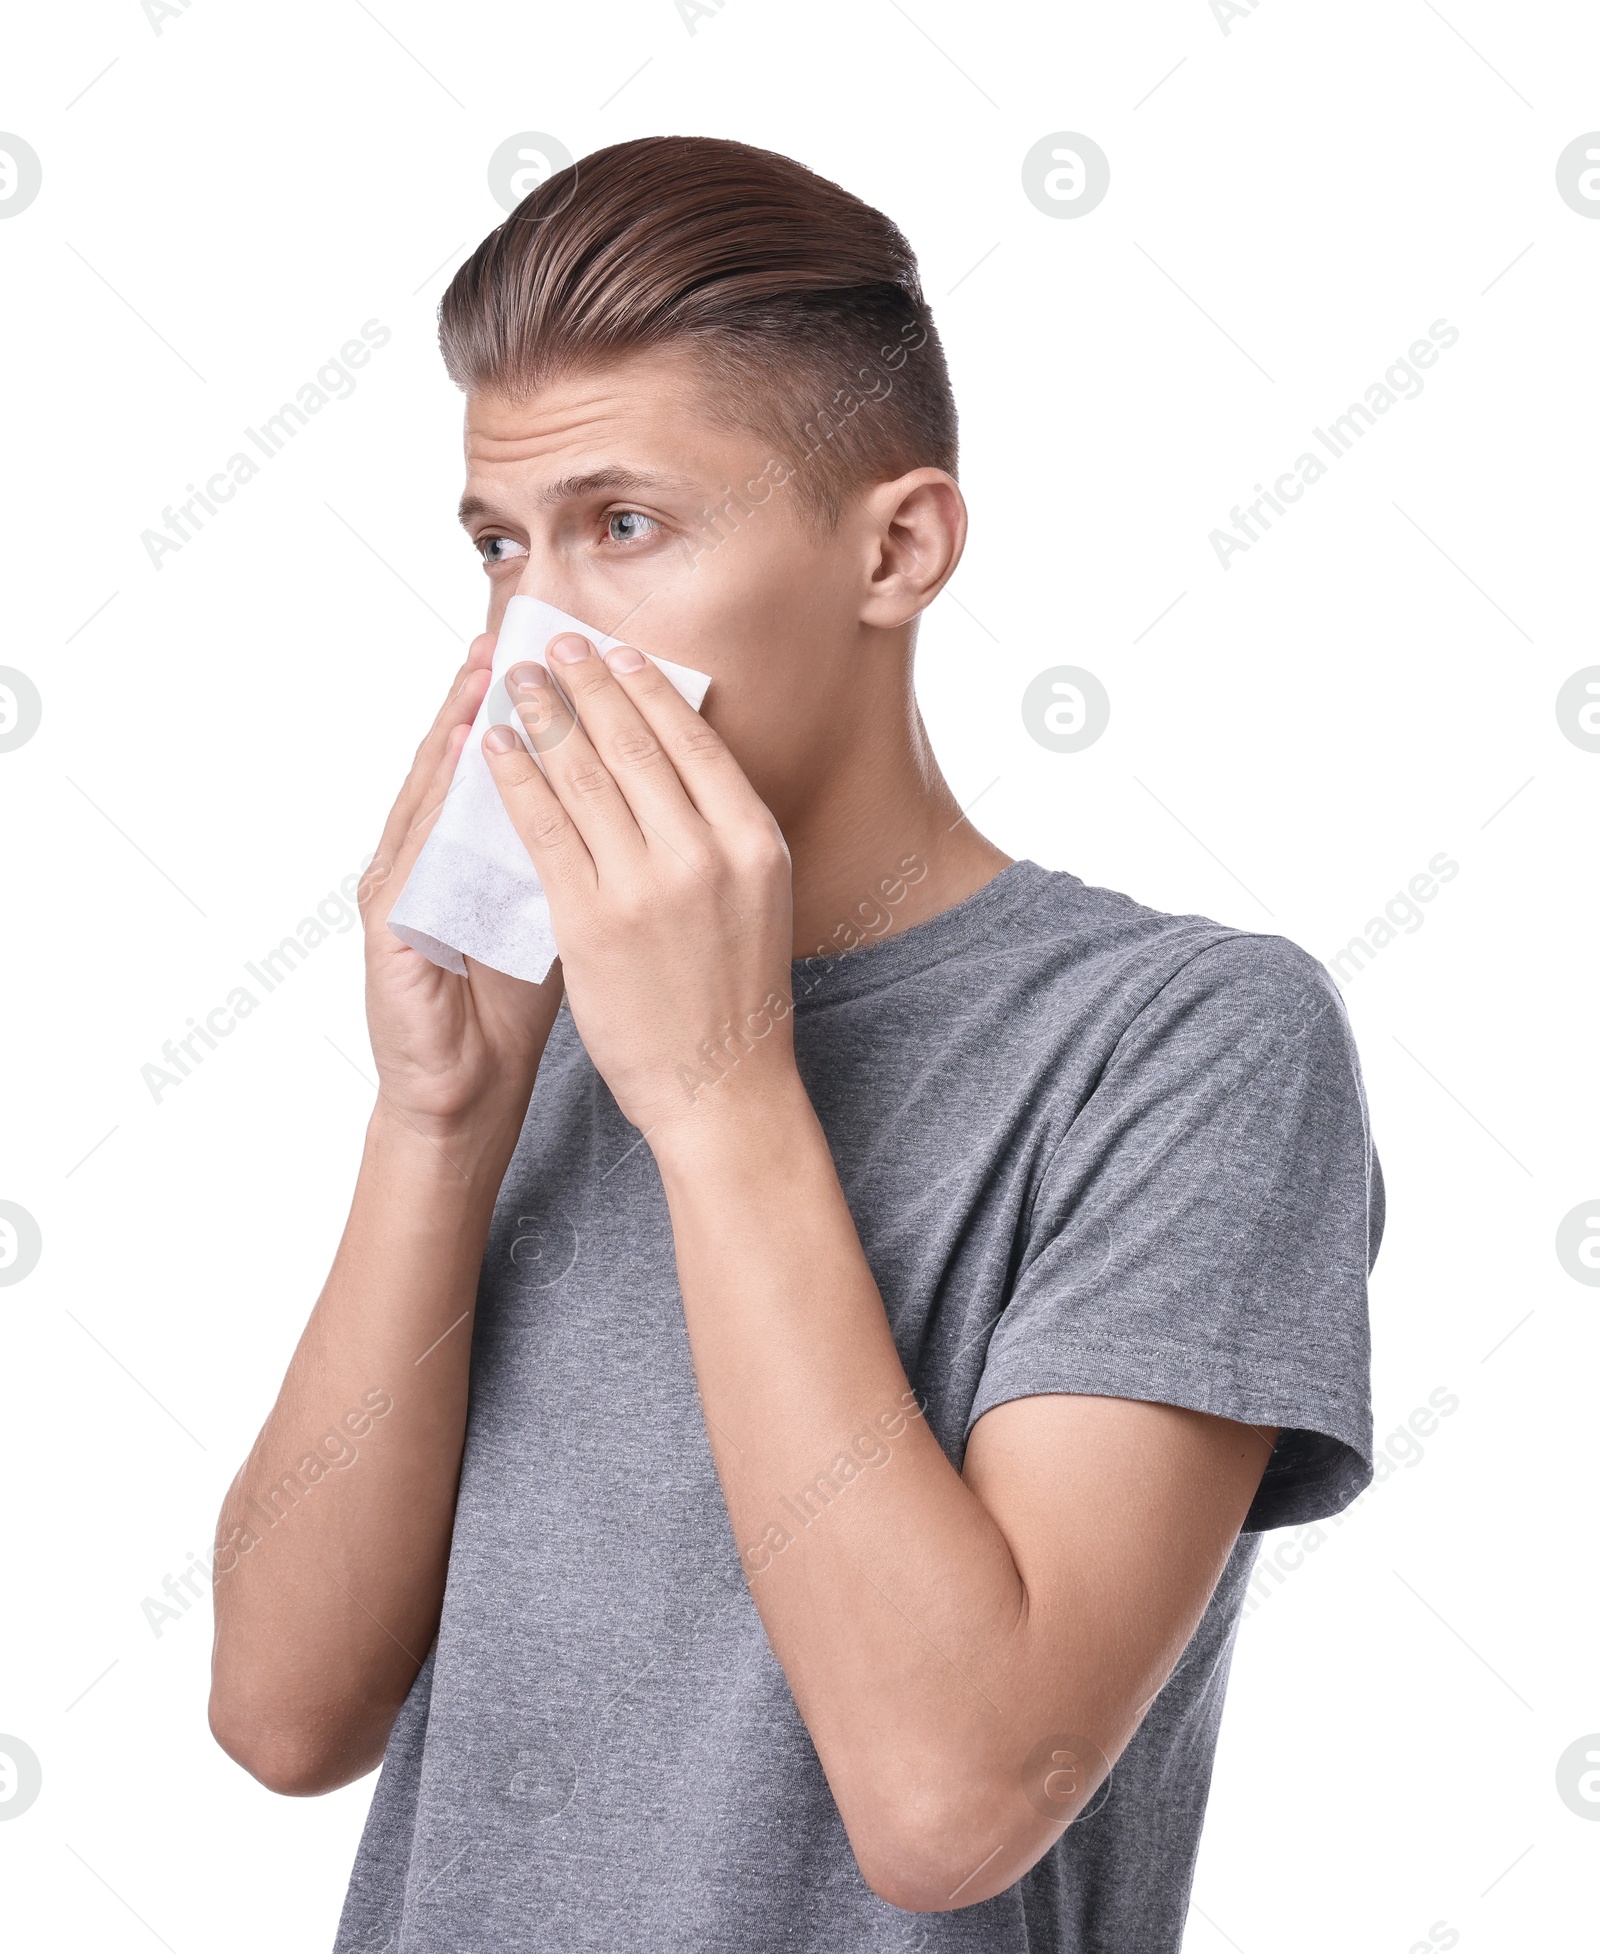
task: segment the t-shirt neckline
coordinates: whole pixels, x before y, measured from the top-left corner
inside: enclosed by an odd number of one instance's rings
[[[1018,858],[965,899],[908,928],[832,957],[824,955],[793,959],[791,969],[796,1002],[824,1003],[868,993],[935,964],[964,948],[1003,914],[1036,891],[1051,873],[1029,858]]]

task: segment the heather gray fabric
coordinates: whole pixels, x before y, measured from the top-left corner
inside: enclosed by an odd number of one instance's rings
[[[1020,1884],[972,1908],[914,1916],[879,1901],[861,1880],[817,1759],[745,1585],[698,1407],[663,1195],[651,1156],[619,1113],[562,1011],[494,1218],[481,1283],[466,1451],[441,1633],[398,1719],[365,1829],[336,1946],[345,1954],[1172,1954],[1179,1949],[1240,1606],[1262,1529],[1303,1523],[1345,1507],[1372,1478],[1366,1279],[1382,1228],[1383,1197],[1351,1035],[1338,993],[1320,965],[1288,941],[1158,912],[1023,860],[953,911],[840,958],[795,964],[797,1051],[910,1376],[952,1461],[983,1410],[1033,1392],[1093,1393],[1161,1401],[1284,1428],[1239,1542],[1194,1638],[1090,1809]]]

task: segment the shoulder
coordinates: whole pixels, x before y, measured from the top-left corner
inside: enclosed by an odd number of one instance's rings
[[[1239,1081],[1268,1068],[1286,1077],[1313,1077],[1361,1092],[1353,1034],[1340,992],[1322,963],[1283,935],[1234,931],[1195,950],[1130,1017],[1119,1041],[1116,1058],[1132,1062],[1151,1054]]]
[[[1147,1010],[1182,1010],[1257,1018],[1344,1018],[1342,995],[1323,963],[1285,935],[1240,929],[1200,914],[1163,912],[1112,889],[1088,884],[1066,872],[1040,870],[1016,923],[1072,982],[1114,990],[1130,1028]]]
[[[1196,948],[1162,989],[1186,996],[1214,1001],[1255,1017],[1322,1019],[1329,1016],[1344,1023],[1343,997],[1324,964],[1289,938],[1280,934],[1231,930]]]

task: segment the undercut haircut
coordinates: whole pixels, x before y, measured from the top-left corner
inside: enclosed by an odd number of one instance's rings
[[[523,399],[556,377],[609,365],[648,349],[684,347],[709,411],[764,436],[791,477],[803,513],[831,528],[854,491],[925,465],[957,472],[957,419],[946,363],[909,242],[887,216],[786,156],[736,141],[654,136],[606,147],[551,176],[518,205],[456,272],[439,306],[440,345],[447,369],[458,387]]]

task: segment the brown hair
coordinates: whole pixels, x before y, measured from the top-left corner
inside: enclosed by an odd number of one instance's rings
[[[655,136],[603,148],[541,183],[458,269],[439,306],[440,343],[447,369],[459,387],[523,397],[556,375],[676,342],[692,349],[708,394],[730,418],[772,439],[808,513],[832,524],[852,489],[926,465],[956,472],[958,424],[945,361],[907,239],[889,219],[830,181],[777,153],[723,139]]]

